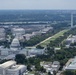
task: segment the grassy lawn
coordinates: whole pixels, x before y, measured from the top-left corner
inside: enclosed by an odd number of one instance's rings
[[[46,39],[42,42],[40,44],[41,46],[45,46],[49,44],[51,42],[49,41],[54,41],[55,39],[61,36],[64,36],[62,35],[70,29],[66,29],[64,30],[63,30],[52,36]]]
[[[35,71],[32,71],[27,74],[31,75],[29,74],[35,74]]]

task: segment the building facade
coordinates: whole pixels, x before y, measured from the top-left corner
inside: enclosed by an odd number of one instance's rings
[[[2,64],[0,64],[0,75],[23,75],[24,72],[26,72],[27,68],[25,65],[16,65],[16,61],[9,60],[11,61],[8,61]]]

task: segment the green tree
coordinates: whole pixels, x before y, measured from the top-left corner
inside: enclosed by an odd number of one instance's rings
[[[46,71],[42,66],[40,69],[41,72],[46,72]]]
[[[27,65],[27,70],[30,71],[31,71],[31,65]]]
[[[73,73],[75,72],[68,70],[62,73],[65,75],[76,75],[76,74]]]
[[[56,75],[56,71],[53,71],[53,75]]]
[[[25,58],[26,58],[24,54],[17,54],[15,57],[15,62],[16,60],[17,64],[24,64],[25,62]]]
[[[41,49],[45,48],[41,46],[42,45],[37,45],[36,48]]]
[[[48,75],[52,75],[49,71],[48,74]]]
[[[35,75],[40,75],[40,73],[39,72],[35,72]]]

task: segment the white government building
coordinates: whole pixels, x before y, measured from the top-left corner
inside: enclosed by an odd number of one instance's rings
[[[27,68],[25,65],[16,65],[16,61],[11,60],[9,61],[8,61],[2,64],[0,64],[0,75],[23,75],[24,72],[26,72]]]
[[[23,28],[12,28],[12,31],[13,35],[24,35],[25,33],[25,29]]]
[[[42,61],[44,62],[40,62],[40,66],[43,66],[47,73],[50,72],[52,75],[54,70],[55,71],[57,72],[59,70],[60,66],[60,62],[56,61],[52,62],[48,62]]]
[[[13,50],[19,50],[20,48],[20,43],[18,38],[16,37],[15,37],[12,42],[10,46],[10,49]]]
[[[25,29],[23,28],[13,28],[11,29],[12,31],[13,36],[17,36],[19,39],[23,39],[23,35],[25,34]]]
[[[39,55],[41,55],[45,53],[45,49],[35,49],[37,48],[29,49],[25,49],[27,48],[21,49],[21,48],[19,40],[17,37],[15,37],[12,42],[10,46],[10,48],[5,48],[1,46],[0,47],[0,59],[14,59],[16,54],[23,54],[27,57],[28,56],[29,57]]]
[[[20,43],[17,37],[15,37],[12,42],[10,46],[10,48],[5,48],[0,46],[0,59],[2,59],[10,55],[14,54],[14,56],[20,52],[21,50]]]

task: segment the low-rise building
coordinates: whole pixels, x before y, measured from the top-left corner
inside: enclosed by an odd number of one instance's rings
[[[46,72],[50,72],[52,75],[54,70],[55,71],[57,72],[58,71],[60,67],[60,63],[57,61],[52,62],[54,63],[50,62],[48,62],[42,61],[44,62],[40,62],[40,65],[44,67],[45,70],[46,68]]]
[[[60,67],[60,63],[58,61],[54,61],[52,65],[52,69],[57,72],[58,71]]]
[[[70,43],[71,44],[76,42],[76,35],[72,36],[71,36],[66,39],[66,47],[70,47]]]
[[[8,61],[2,64],[0,64],[0,75],[22,75],[27,69],[28,68],[24,65],[16,65],[16,61],[15,61],[9,60],[11,61]]]
[[[28,50],[28,55],[41,55],[45,53],[45,49],[40,49],[34,48],[30,50]]]
[[[21,36],[25,34],[25,29],[23,28],[12,28],[12,32],[14,36]]]
[[[12,48],[11,50],[11,48],[7,48],[1,47],[0,50],[0,59],[14,59],[16,54],[24,54],[27,58],[34,57],[38,55],[46,54],[45,53],[45,49],[35,49],[37,48],[27,49],[28,48],[21,49],[15,48],[17,49]]]
[[[25,38],[23,39],[29,40],[35,35],[30,34],[26,34],[22,36]]]
[[[70,63],[69,61],[69,65],[66,65],[64,69],[65,70],[76,70],[76,56]]]
[[[6,32],[5,34],[5,29],[4,28],[0,28],[0,41],[4,41],[5,40]]]

